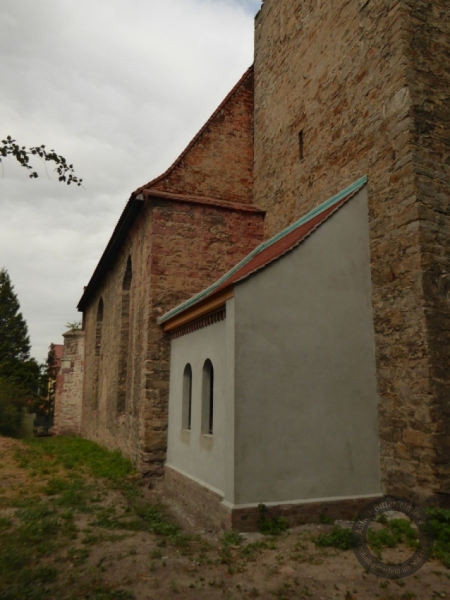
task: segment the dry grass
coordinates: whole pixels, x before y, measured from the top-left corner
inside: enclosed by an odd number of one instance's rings
[[[381,580],[364,572],[350,550],[317,546],[312,540],[322,533],[331,534],[334,525],[307,526],[284,532],[278,536],[222,534],[205,536],[184,528],[179,515],[177,523],[155,496],[134,474],[130,464],[117,453],[110,453],[85,440],[69,438],[39,439],[26,444],[0,437],[0,600],[90,599],[94,600],[195,599],[301,599],[326,600],[335,599],[405,600],[450,597],[449,571],[436,561],[431,561],[413,577],[398,582]],[[392,551],[405,552],[404,546]]]

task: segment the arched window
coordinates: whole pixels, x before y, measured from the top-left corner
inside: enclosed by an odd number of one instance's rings
[[[192,369],[190,364],[187,364],[184,370],[183,376],[182,409],[182,428],[186,430],[191,430],[192,399]]]
[[[128,257],[126,268],[122,283],[121,308],[121,328],[120,335],[119,358],[118,388],[117,405],[117,414],[123,414],[126,408],[127,386],[128,362],[130,335],[130,294],[132,279],[132,266],[131,257]]]
[[[102,298],[100,298],[98,305],[96,321],[95,339],[94,376],[93,403],[94,409],[98,409],[99,399],[99,377],[101,356],[102,340],[102,329],[104,309],[104,303]]]
[[[213,435],[214,404],[214,369],[211,360],[207,359],[204,364],[203,368],[202,393],[202,433]]]
[[[131,288],[132,276],[132,265],[131,258],[129,255],[127,262],[126,270],[124,276],[122,286],[123,291],[127,291],[129,292]]]
[[[101,345],[102,339],[102,327],[103,319],[104,305],[103,300],[104,299],[100,298],[98,306],[96,322],[96,326],[95,349],[95,356],[100,356]]]

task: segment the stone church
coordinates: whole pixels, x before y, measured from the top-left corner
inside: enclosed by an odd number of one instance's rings
[[[332,3],[315,0],[265,0],[255,20],[255,62],[172,166],[164,174],[132,193],[77,307],[83,314],[83,331],[71,335],[64,359],[71,384],[64,389],[80,407],[71,429],[129,456],[145,475],[164,476],[173,490],[205,506],[224,526],[251,527],[255,507],[262,502],[294,519],[313,518],[326,508],[331,515],[346,515],[377,495],[389,493],[440,506],[450,506],[450,15],[446,0],[349,0]],[[239,280],[232,277],[248,264],[253,265]],[[63,401],[55,422],[65,419]]]

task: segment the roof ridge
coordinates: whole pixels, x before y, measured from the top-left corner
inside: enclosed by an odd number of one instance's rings
[[[346,197],[352,195],[361,189],[368,182],[368,177],[364,176],[356,181],[340,192],[330,198],[277,234],[259,245],[231,269],[210,286],[183,303],[173,308],[158,319],[158,323],[163,323],[176,314],[198,302],[208,296],[220,287],[228,279],[237,272],[251,260],[262,252],[300,227],[338,203]]]
[[[186,147],[166,171],[157,177],[133,192],[133,195],[141,193],[150,187],[158,183],[167,177],[181,162],[207,129],[211,123],[238,90],[244,81],[253,73],[254,67],[252,64],[232,89],[193,138]]]

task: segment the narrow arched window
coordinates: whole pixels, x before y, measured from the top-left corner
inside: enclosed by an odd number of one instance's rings
[[[122,415],[125,411],[127,392],[128,360],[130,340],[130,306],[131,302],[130,293],[132,281],[132,266],[131,257],[128,257],[127,265],[122,282],[121,307],[121,328],[120,335],[119,358],[118,388],[117,405],[117,413]]]
[[[102,337],[102,327],[103,319],[104,305],[103,300],[104,299],[100,298],[97,311],[96,326],[95,349],[95,356],[100,356]]]
[[[190,364],[187,364],[184,370],[183,377],[182,416],[182,428],[187,430],[191,430],[192,401],[192,369]]]
[[[99,400],[99,379],[101,355],[102,341],[102,332],[104,308],[104,303],[101,297],[98,304],[96,320],[95,339],[94,366],[94,378],[93,401],[94,410],[98,408]]]
[[[203,368],[202,393],[202,433],[213,435],[214,413],[214,369],[211,360],[207,359],[204,364]]]

